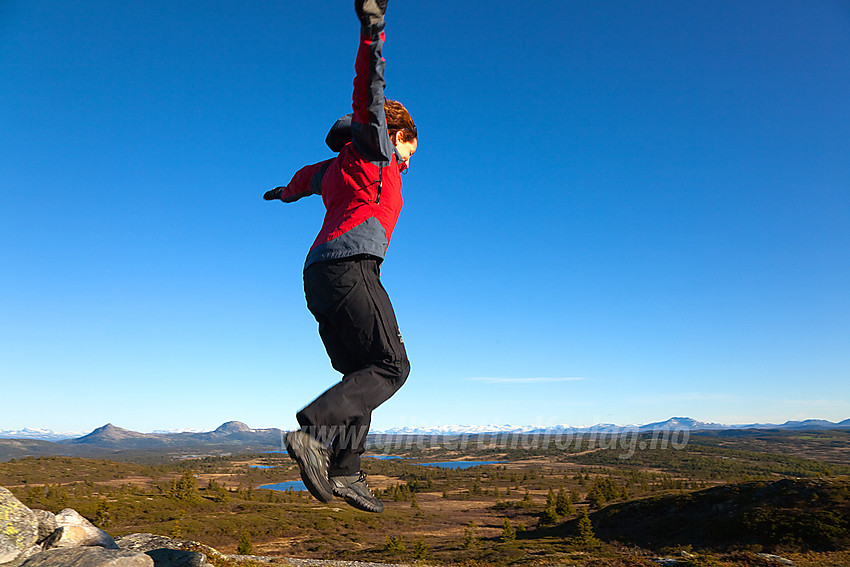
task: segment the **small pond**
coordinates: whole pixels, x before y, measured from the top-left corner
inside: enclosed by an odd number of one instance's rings
[[[280,491],[285,491],[289,490],[298,491],[307,491],[303,481],[297,480],[299,481],[288,481],[279,483],[264,485],[257,487],[261,489],[266,489]]]
[[[447,461],[445,462],[417,463],[420,465],[425,466],[452,469],[466,469],[478,466],[486,465],[501,464],[505,463],[505,461]]]

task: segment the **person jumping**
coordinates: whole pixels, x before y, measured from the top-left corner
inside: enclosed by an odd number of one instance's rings
[[[380,280],[380,268],[402,206],[401,177],[417,148],[418,132],[409,112],[399,102],[385,99],[384,62],[382,55],[387,0],[355,0],[355,9],[362,25],[356,60],[351,113],[337,120],[325,140],[337,157],[300,168],[287,185],[267,191],[263,198],[290,203],[308,195],[321,194],[326,210],[323,225],[306,258],[303,277],[307,306],[318,322],[319,332],[333,367],[343,374],[342,379],[295,415],[301,429],[286,434],[287,451],[298,464],[307,490],[318,500],[329,503],[336,495],[362,511],[383,512],[384,504],[370,492],[360,465],[373,410],[392,396],[405,382],[411,369],[391,302]]]

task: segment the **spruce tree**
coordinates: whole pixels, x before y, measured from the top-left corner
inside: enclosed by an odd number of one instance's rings
[[[540,517],[540,525],[549,525],[557,523],[561,517],[557,513],[554,504],[553,505],[545,507]]]
[[[237,547],[237,555],[251,555],[253,551],[253,546],[251,540],[250,535],[247,531],[243,531],[240,537]]]
[[[385,545],[385,550],[395,555],[404,553],[406,550],[406,546],[404,542],[404,538],[403,534],[398,536],[388,536]]]
[[[573,515],[575,511],[563,485],[559,490],[555,502],[555,509],[558,514],[562,516],[569,516]]]
[[[551,507],[554,508],[556,503],[556,497],[553,489],[551,487],[548,492],[545,507],[547,508]]]
[[[428,552],[428,548],[424,541],[424,540],[421,536],[414,542],[413,553],[413,558],[419,560],[426,560]]]
[[[578,522],[578,535],[574,538],[574,542],[579,545],[586,547],[594,547],[599,545],[600,541],[596,538],[591,521],[586,509],[582,509]]]
[[[462,543],[462,547],[465,549],[469,549],[473,548],[477,546],[478,542],[476,535],[477,530],[477,526],[475,522],[471,521],[468,525],[465,531],[464,537]]]

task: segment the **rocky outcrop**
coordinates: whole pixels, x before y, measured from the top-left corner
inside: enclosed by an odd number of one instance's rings
[[[31,510],[6,489],[0,486],[0,565],[7,567],[58,567],[62,566],[87,567],[111,566],[136,567],[154,567],[154,559],[142,552],[120,550],[112,538],[72,509],[66,509],[56,515],[44,510]]]
[[[119,539],[120,545],[108,534],[95,526],[75,510],[65,509],[55,515],[46,510],[31,510],[21,502],[7,489],[0,487],[0,567],[208,567],[207,555],[223,556],[214,549],[196,542],[188,542],[147,534],[133,534]]]
[[[270,557],[225,555],[210,547],[194,541],[181,540],[150,534],[129,534],[115,540],[73,509],[65,509],[55,515],[46,510],[31,510],[21,502],[7,489],[0,487],[0,567],[211,567],[208,557],[229,562],[271,563],[274,559]]]
[[[0,565],[11,562],[26,554],[31,554],[36,545],[39,538],[39,523],[35,513],[23,504],[7,489],[0,487]]]

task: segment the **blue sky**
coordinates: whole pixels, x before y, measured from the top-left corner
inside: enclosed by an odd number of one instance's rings
[[[413,365],[408,384],[373,416],[373,427],[506,423],[535,425],[650,422],[677,415],[727,423],[850,418],[850,5],[843,1],[537,2],[470,1],[438,11],[428,2],[391,0],[386,21],[387,96],[404,101],[418,123],[419,149],[404,180],[405,205],[382,270]],[[211,428],[234,418],[255,427],[293,427],[295,412],[336,380],[304,302],[300,276],[304,257],[321,224],[323,208],[318,197],[287,205],[262,201],[264,190],[287,182],[298,167],[330,157],[323,136],[336,118],[349,111],[358,26],[351,2],[206,1],[82,2],[0,0],[0,373],[3,395],[0,429],[34,427],[86,431],[108,422],[130,429]]]

